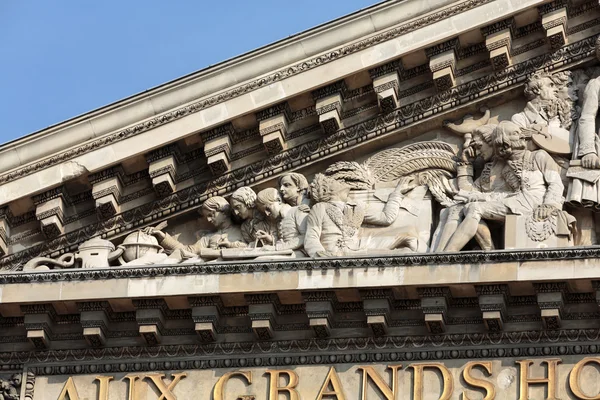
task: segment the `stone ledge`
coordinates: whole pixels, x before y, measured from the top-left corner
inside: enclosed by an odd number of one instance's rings
[[[147,266],[100,269],[85,269],[21,273],[0,274],[0,304],[82,300],[89,299],[121,299],[160,296],[192,296],[209,294],[269,292],[351,288],[361,289],[378,286],[383,282],[388,286],[417,286],[521,282],[554,280],[559,281],[600,279],[600,264],[594,260],[600,256],[600,246],[569,249],[520,251],[473,252],[359,258],[309,259],[294,261],[283,261],[162,266]]]

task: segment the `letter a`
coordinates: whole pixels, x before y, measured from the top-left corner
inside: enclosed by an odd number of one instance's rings
[[[60,397],[56,400],[79,400],[79,396],[78,394],[72,377],[69,377],[59,396]]]
[[[346,400],[339,378],[334,367],[331,367],[324,383],[320,390],[320,391],[316,400],[322,400],[324,396],[335,396],[336,400]],[[329,387],[331,385],[332,390],[330,392]]]

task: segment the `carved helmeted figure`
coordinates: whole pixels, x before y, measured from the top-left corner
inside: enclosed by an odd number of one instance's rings
[[[306,255],[303,251],[307,224],[307,216],[310,209],[305,205],[295,206],[293,207],[283,201],[277,189],[272,188],[268,188],[258,192],[256,204],[259,210],[265,214],[267,218],[277,224],[277,235],[262,236],[262,241],[268,245],[263,247],[266,250],[294,250],[296,257],[301,257]]]
[[[414,187],[409,186],[408,181],[402,179],[394,191],[390,195],[384,209],[380,212],[374,213],[362,205],[348,202],[349,186],[344,183],[322,174],[316,174],[311,187],[311,194],[316,204],[310,210],[307,221],[307,229],[304,246],[308,255],[312,257],[323,257],[349,255],[360,251],[359,238],[359,229],[363,223],[375,225],[388,226],[394,222],[398,215],[403,197],[403,194]],[[416,249],[417,237],[412,237],[405,240],[409,247]]]
[[[256,207],[256,193],[249,187],[242,187],[234,191],[230,199],[231,208],[234,215],[243,221],[241,227],[242,239],[252,247],[256,247],[257,244],[263,244],[259,238],[265,234],[271,235],[276,230],[265,217]]]
[[[284,202],[292,206],[300,206],[301,204],[310,205],[309,191],[310,187],[308,181],[302,174],[291,172],[292,173],[287,173],[281,176],[278,180],[279,191]]]
[[[210,249],[215,250],[223,248],[244,248],[248,245],[243,241],[241,231],[239,226],[234,225],[231,219],[231,212],[230,205],[224,197],[214,196],[205,201],[201,208],[201,212],[208,222],[216,228],[216,231],[203,236],[202,238],[192,245],[184,245],[176,238],[168,234],[150,227],[144,230],[146,234],[151,234],[157,238],[160,244],[167,252],[171,253],[169,259],[175,261],[180,261],[192,258],[201,257],[204,249]]]
[[[505,193],[512,191],[503,178],[501,173],[504,166],[503,162],[493,162],[494,152],[492,137],[493,132],[498,124],[487,124],[475,128],[472,133],[472,139],[468,147],[463,150],[462,160],[457,167],[457,185],[459,190],[457,200],[469,195],[471,199],[478,198],[482,201],[492,200],[496,194]],[[456,230],[463,216],[464,202],[446,208],[447,217],[437,244],[434,251],[442,251]],[[495,248],[486,222],[482,220],[479,223],[475,237],[482,250],[491,250]],[[477,179],[473,180],[474,171],[472,162],[476,157],[481,159],[485,163],[480,175]]]
[[[464,219],[457,229],[446,247],[447,251],[460,251],[476,233],[481,219],[489,220],[504,221],[507,214],[528,215],[533,213],[535,219],[542,220],[549,217],[561,208],[564,200],[562,196],[564,188],[559,171],[559,167],[549,154],[545,150],[530,151],[526,149],[526,142],[520,127],[511,121],[503,121],[494,129],[493,138],[496,159],[493,164],[502,163],[501,175],[514,192],[495,192],[489,195],[482,196],[482,192],[463,193],[464,201],[468,202],[464,209]]]

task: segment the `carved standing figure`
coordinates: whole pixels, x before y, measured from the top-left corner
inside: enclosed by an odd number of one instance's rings
[[[545,220],[562,208],[563,200],[562,195],[564,188],[559,171],[559,167],[549,154],[545,150],[530,151],[526,149],[526,141],[520,127],[511,121],[503,121],[493,130],[493,141],[496,158],[494,164],[503,163],[500,174],[513,191],[507,193],[497,192],[482,196],[481,192],[463,193],[459,198],[468,203],[463,209],[464,219],[459,226],[446,247],[446,251],[460,251],[475,235],[482,219],[486,220],[505,221],[507,214],[532,214],[536,220]]]
[[[216,228],[216,231],[204,236],[194,244],[190,245],[184,245],[179,240],[165,232],[149,227],[143,231],[154,236],[158,239],[160,245],[170,254],[169,259],[175,261],[179,261],[203,256],[203,250],[208,249],[215,250],[223,248],[244,248],[248,246],[243,240],[240,228],[232,223],[230,205],[224,197],[214,196],[205,201],[201,208],[201,212],[208,222]]]
[[[414,188],[415,184],[411,179],[401,179],[395,190],[390,195],[386,204],[381,212],[374,212],[363,205],[347,201],[351,186],[322,174],[316,174],[311,187],[311,194],[316,204],[310,210],[307,221],[307,229],[304,246],[309,256],[314,257],[324,257],[348,255],[361,251],[359,243],[359,230],[363,222],[374,225],[388,226],[392,224],[398,216],[403,194]],[[417,237],[410,237],[405,241],[409,247],[416,249]]]
[[[271,224],[266,220],[264,215],[256,208],[256,202],[257,196],[253,189],[249,187],[242,187],[233,192],[230,199],[231,207],[234,215],[243,221],[241,227],[242,237],[245,242],[249,243],[250,247],[257,247],[258,244],[264,245],[263,238],[271,235],[275,230]]]
[[[583,93],[581,114],[579,118],[577,136],[578,142],[573,155],[573,160],[581,160],[570,162],[573,167],[569,169],[568,175],[571,179],[567,196],[567,200],[573,204],[600,209],[600,139],[598,135],[599,130],[596,122],[600,103],[600,76],[589,80]],[[600,60],[600,37],[596,42],[596,57]]]
[[[259,210],[265,214],[267,218],[277,225],[277,233],[276,237],[271,235],[270,238],[262,238],[267,245],[263,247],[266,250],[294,250],[296,257],[300,257],[305,256],[303,250],[306,231],[307,219],[309,208],[303,205],[293,207],[283,201],[277,189],[272,188],[268,188],[258,192],[256,204]]]
[[[300,206],[301,204],[310,205],[309,190],[309,184],[306,178],[301,174],[295,172],[291,172],[283,175],[278,179],[279,191],[284,202],[292,206]]]

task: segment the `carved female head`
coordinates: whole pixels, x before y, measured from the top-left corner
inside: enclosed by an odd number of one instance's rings
[[[241,187],[234,192],[231,197],[230,200],[231,205],[234,215],[244,220],[250,219],[253,215],[253,211],[256,206],[256,194],[254,190],[249,187]]]
[[[307,197],[309,186],[307,179],[302,174],[291,172],[280,177],[278,181],[279,190],[284,201],[288,204],[294,206],[300,205],[303,197]]]
[[[201,210],[202,214],[207,220],[210,224],[218,228],[222,226],[226,222],[230,221],[231,212],[231,208],[229,204],[226,199],[220,196],[215,196],[206,200],[203,204]]]
[[[271,220],[275,220],[281,217],[281,211],[283,203],[280,195],[276,188],[268,188],[261,191],[257,194],[256,207]]]

